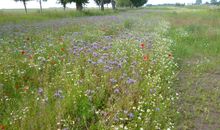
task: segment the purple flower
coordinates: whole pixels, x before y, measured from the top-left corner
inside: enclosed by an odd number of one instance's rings
[[[98,57],[98,53],[94,52],[93,51],[93,56],[96,57]]]
[[[116,94],[120,93],[120,91],[117,87],[115,90],[114,88],[114,93]]]
[[[104,72],[108,72],[112,70],[114,68],[110,66],[104,66]]]
[[[97,43],[93,43],[92,45],[92,49],[98,49],[98,47]]]
[[[109,49],[108,47],[103,47],[102,49],[105,51]]]
[[[134,118],[134,114],[130,112],[128,115],[129,118]]]
[[[89,53],[93,51],[90,49],[87,50],[88,54]]]
[[[62,90],[57,90],[54,95],[55,97],[59,98],[63,98],[65,97],[61,94],[63,93]]]
[[[94,61],[90,62],[94,65],[97,65],[97,62],[92,62]]]
[[[38,89],[38,94],[41,95],[43,95],[43,89],[41,88]]]
[[[122,63],[118,63],[118,68],[122,68]]]
[[[103,59],[99,59],[97,62],[100,64],[104,62]]]
[[[78,49],[79,52],[83,51],[84,48],[82,47]]]
[[[104,39],[108,40],[112,40],[112,36],[104,36]]]
[[[117,79],[116,81],[113,77],[112,79],[111,77],[110,82],[113,84],[117,83]]]
[[[137,81],[136,80],[129,78],[128,79],[126,82],[128,84],[133,84]]]
[[[115,61],[109,61],[109,64],[113,65],[117,65],[117,62]]]

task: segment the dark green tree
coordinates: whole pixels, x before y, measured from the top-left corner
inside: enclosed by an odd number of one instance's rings
[[[115,0],[111,0],[112,8],[114,11],[115,9],[116,4]]]
[[[88,0],[68,0],[68,4],[69,3],[75,2],[76,4],[76,8],[79,12],[80,11],[83,9],[83,4],[84,4],[88,3]]]
[[[132,4],[131,0],[117,0],[117,6],[120,7],[131,7],[132,5]]]
[[[59,2],[63,7],[65,11],[66,7],[66,6],[68,2],[68,0],[58,0],[58,4]]]
[[[211,0],[210,4],[211,3],[212,4],[216,4],[217,2],[217,0]]]
[[[202,4],[202,0],[196,0],[196,5],[198,5]]]
[[[29,0],[15,0],[16,2],[20,1],[23,2],[24,7],[25,9],[26,14],[27,13],[27,9],[26,4],[27,1],[31,1]]]
[[[100,7],[101,5],[101,10],[104,10],[104,4],[108,4],[111,3],[111,0],[94,0],[96,4]]]
[[[147,3],[148,0],[131,0],[133,6],[138,7],[140,7]]]

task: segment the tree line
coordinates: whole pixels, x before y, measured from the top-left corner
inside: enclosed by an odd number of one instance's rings
[[[220,5],[220,1],[214,0],[210,0],[210,4],[207,0],[205,3],[205,4],[209,5],[207,4],[216,5]],[[197,5],[201,5],[202,4],[202,0],[196,0],[195,4]]]
[[[104,11],[104,5],[107,4],[111,4],[113,10],[116,9],[116,6],[121,7],[140,7],[147,3],[147,0],[94,0],[97,5],[99,6],[102,11]],[[89,0],[58,0],[57,2],[63,6],[64,10],[66,9],[66,5],[68,4],[75,3],[76,5],[76,10],[80,11],[83,10],[83,6],[88,3],[89,3]],[[34,1],[32,0],[15,0],[16,2],[21,1],[19,2],[23,2],[24,7],[26,14],[27,12],[27,6],[26,6],[28,1]],[[40,8],[40,12],[42,12],[42,1],[46,1],[45,2],[48,0],[36,0],[39,2]]]

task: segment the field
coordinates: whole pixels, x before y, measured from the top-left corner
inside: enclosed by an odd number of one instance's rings
[[[220,11],[218,7],[188,6],[190,7],[150,7],[139,9],[113,11],[109,10],[103,13],[96,10],[88,10],[84,12],[76,12],[56,10],[57,11],[47,10],[43,14],[33,11],[26,15],[18,11],[0,10],[0,102],[0,129],[13,130],[91,130],[173,130],[215,130],[220,129],[220,65]]]

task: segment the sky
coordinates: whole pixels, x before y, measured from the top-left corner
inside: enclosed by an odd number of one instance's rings
[[[21,2],[16,2],[13,0],[0,0],[0,9],[16,9],[23,8],[23,3]],[[193,3],[196,1],[194,0],[148,0],[148,4],[155,4],[172,3]],[[57,0],[48,0],[47,2],[43,2],[43,8],[59,7],[63,7],[61,5],[57,3]],[[29,1],[27,4],[27,8],[39,8],[39,4],[38,4],[37,0],[32,0],[34,1]],[[93,0],[89,0],[89,3],[85,6],[88,7],[97,7]],[[67,7],[72,8],[76,7],[75,6],[75,4],[68,4]],[[205,1],[203,0],[203,2],[207,2]]]

